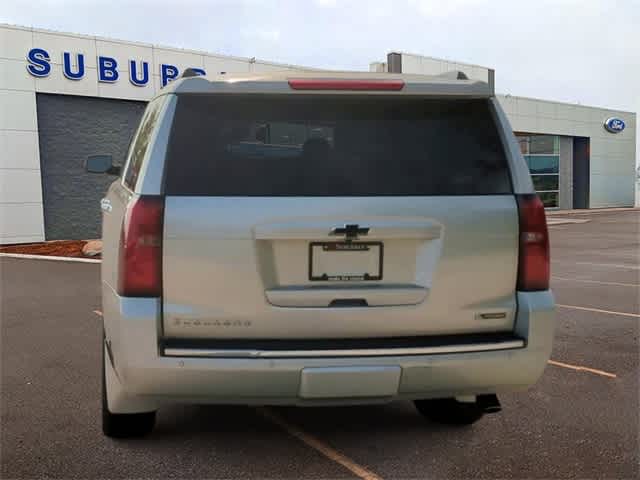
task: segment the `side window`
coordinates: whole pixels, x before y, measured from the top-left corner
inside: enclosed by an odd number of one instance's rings
[[[135,189],[136,184],[142,165],[144,158],[150,143],[151,137],[157,123],[163,102],[163,97],[154,100],[148,105],[144,113],[137,131],[129,149],[127,166],[124,175],[124,184],[132,190]]]

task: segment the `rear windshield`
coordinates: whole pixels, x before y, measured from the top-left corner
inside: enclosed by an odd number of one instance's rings
[[[506,194],[511,192],[509,174],[504,152],[487,100],[456,100],[440,101],[402,97],[356,96],[206,96],[184,95],[179,97],[168,150],[165,193],[169,195],[213,196],[360,196],[471,195]]]

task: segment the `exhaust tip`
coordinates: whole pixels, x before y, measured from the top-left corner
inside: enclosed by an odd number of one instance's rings
[[[484,395],[477,395],[477,403],[482,409],[485,414],[497,413],[501,411],[501,405],[496,395],[494,394],[488,394]]]
[[[501,411],[501,406],[491,406],[493,407],[488,407],[484,408],[484,413],[487,414],[497,413]]]

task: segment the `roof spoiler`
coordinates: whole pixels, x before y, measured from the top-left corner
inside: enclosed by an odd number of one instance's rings
[[[458,70],[454,70],[446,72],[436,75],[439,77],[454,80],[467,80],[469,79],[467,75],[463,72]]]
[[[183,72],[180,78],[188,78],[203,75],[200,72],[193,68],[186,68]]]
[[[458,70],[454,70],[435,75],[438,77],[450,80],[469,80],[468,75],[462,71]],[[495,94],[495,73],[493,69],[487,69],[487,78],[486,83],[488,84],[492,94]]]

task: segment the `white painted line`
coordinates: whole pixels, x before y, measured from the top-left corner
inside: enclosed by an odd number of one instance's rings
[[[575,219],[557,218],[547,219],[547,225],[549,226],[569,224],[580,224],[587,223],[591,221],[590,219]]]
[[[36,260],[59,261],[67,262],[84,263],[101,263],[100,259],[79,258],[75,257],[46,256],[46,255],[19,254],[13,253],[0,253],[0,258],[12,258],[25,259]]]
[[[590,251],[588,257],[595,257],[606,259],[603,261],[607,262],[607,259],[613,259],[617,263],[621,262],[628,265],[629,264],[634,265],[640,263],[640,256],[636,253],[631,253],[627,254],[619,252],[620,251]],[[594,258],[590,259],[594,261]]]
[[[611,311],[593,308],[588,307],[574,306],[570,305],[556,304],[557,307],[561,307],[563,308],[581,310],[614,315],[625,316],[636,318],[640,318],[640,314],[624,312]]]
[[[578,371],[583,371],[611,378],[617,378],[616,374],[611,373],[600,370],[594,369],[587,367],[573,365],[555,361],[553,360],[549,360],[548,363],[552,365],[570,369]]]
[[[576,261],[572,262],[568,261],[551,259],[552,264],[565,265],[582,265],[597,266],[609,268],[616,268],[636,270],[640,270],[640,265],[636,264],[601,263],[593,262],[586,262]]]
[[[572,262],[579,265],[602,266],[602,267],[615,268],[619,268],[636,270],[640,270],[640,266],[637,265],[621,264],[599,263],[589,262]],[[559,262],[562,263],[572,263],[570,262]]]
[[[550,277],[555,280],[570,281],[598,284],[607,285],[618,286],[631,287],[640,288],[640,284],[624,283],[614,282],[600,281],[584,279],[572,278],[554,276]]]
[[[341,465],[363,480],[383,480],[379,476],[362,466],[358,464],[348,457],[322,442],[318,439],[295,426],[289,423],[270,409],[261,407],[256,410],[265,418],[281,428],[291,435],[317,451],[329,459]]]

